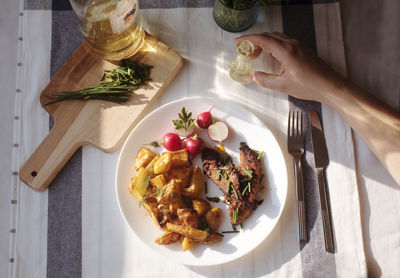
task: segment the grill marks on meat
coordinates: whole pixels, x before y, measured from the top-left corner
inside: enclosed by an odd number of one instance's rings
[[[224,194],[225,203],[229,204],[229,216],[232,224],[236,225],[240,224],[251,215],[252,211],[255,210],[258,204],[255,198],[261,187],[260,185],[261,167],[260,162],[258,159],[258,153],[248,147],[246,143],[242,142],[240,145],[240,167],[235,167],[230,161],[228,164],[224,164],[218,152],[209,148],[205,148],[201,155],[203,162],[203,166],[204,174],[210,178]],[[230,184],[229,192],[227,192],[228,183]],[[251,176],[247,175],[250,171]],[[247,173],[242,170],[246,169]],[[241,195],[243,191],[245,195]]]

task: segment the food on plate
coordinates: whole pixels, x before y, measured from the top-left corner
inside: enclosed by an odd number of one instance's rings
[[[221,142],[225,140],[228,136],[229,131],[227,125],[223,122],[219,121],[212,124],[208,127],[208,135],[210,139],[216,142]]]
[[[192,118],[192,113],[188,111],[187,111],[185,107],[182,107],[181,112],[182,113],[178,113],[178,117],[177,119],[172,121],[174,125],[175,129],[175,132],[180,136],[185,137],[189,136],[194,132],[196,120]]]
[[[203,140],[196,135],[192,137],[188,137],[186,140],[185,147],[188,152],[193,155],[199,154],[203,149],[204,148],[204,144]]]
[[[143,165],[147,165],[156,155],[154,152],[147,148],[143,147],[138,151],[138,152],[136,156],[135,165],[134,165],[136,170],[140,169]]]
[[[170,151],[176,151],[182,148],[182,141],[179,135],[175,133],[168,133],[163,136],[163,144],[166,149]]]
[[[213,105],[210,110],[205,112],[200,113],[197,117],[197,124],[200,128],[205,129],[207,129],[212,123],[212,118],[211,111],[214,107]]]
[[[240,142],[240,166],[233,165],[232,160],[227,158],[227,154],[223,155],[215,149],[205,148],[202,153],[203,168],[204,172],[217,186],[223,192],[225,201],[228,205],[229,215],[232,225],[236,225],[240,224],[251,215],[252,211],[256,209],[260,202],[256,200],[256,195],[262,188],[260,181],[262,177],[260,158],[260,153],[250,148],[245,142]]]
[[[188,150],[184,149],[173,151],[166,151],[160,154],[157,154],[149,149],[141,147],[136,155],[135,168],[139,167],[136,175],[131,181],[129,185],[129,190],[134,197],[138,200],[140,205],[144,207],[152,218],[157,227],[167,232],[155,239],[156,244],[165,245],[180,241],[182,250],[185,251],[190,249],[197,244],[213,244],[221,241],[222,237],[217,231],[220,225],[222,218],[222,214],[220,210],[216,208],[212,208],[208,201],[201,198],[204,191],[204,178],[201,169],[197,166],[193,166],[189,158]]]

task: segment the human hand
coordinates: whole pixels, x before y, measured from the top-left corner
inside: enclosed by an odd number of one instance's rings
[[[255,50],[252,58],[256,58],[262,51],[269,52],[271,56],[281,63],[281,69],[279,75],[257,71],[250,74],[252,79],[261,86],[274,90],[286,93],[298,98],[318,101],[323,102],[329,102],[331,93],[335,91],[334,89],[343,85],[344,79],[326,64],[313,52],[300,42],[281,33],[273,33],[253,34],[245,35],[235,39],[237,45],[243,40],[251,41],[255,45]]]

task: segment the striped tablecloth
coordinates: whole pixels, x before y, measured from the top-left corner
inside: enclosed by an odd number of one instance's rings
[[[118,207],[114,190],[114,179],[119,151],[113,154],[106,154],[89,146],[79,149],[56,178],[49,189],[41,193],[32,191],[18,179],[18,169],[48,133],[51,121],[38,102],[40,92],[81,42],[77,22],[67,1],[22,0],[19,19],[17,76],[13,162],[13,179],[11,199],[10,277],[258,277],[262,276],[285,277],[365,277],[367,273],[362,236],[359,201],[355,171],[353,133],[346,123],[330,108],[316,103],[297,100],[279,93],[260,88],[254,84],[244,86],[232,82],[227,75],[227,69],[234,55],[233,38],[239,35],[223,31],[214,22],[211,11],[213,1],[141,1],[141,12],[146,30],[182,55],[185,60],[185,67],[152,108],[183,97],[199,95],[226,98],[238,103],[254,113],[269,127],[286,151],[287,112],[293,108],[318,110],[323,119],[330,160],[327,176],[330,194],[337,251],[333,254],[325,252],[317,186],[310,137],[306,137],[306,154],[304,158],[308,224],[310,242],[301,247],[298,242],[296,205],[291,157],[284,151],[289,171],[289,187],[287,201],[281,218],[272,233],[254,251],[235,261],[218,266],[206,267],[185,266],[153,253],[133,234],[123,220]],[[255,25],[243,33],[257,33],[265,31],[279,31],[304,41],[339,72],[346,75],[346,70],[339,3],[335,1],[293,1],[290,5],[261,8]],[[255,63],[260,69],[276,70],[277,66],[265,57]]]

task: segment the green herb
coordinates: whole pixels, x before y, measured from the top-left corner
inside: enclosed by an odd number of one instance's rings
[[[249,183],[242,192],[242,196],[244,196],[244,195],[249,188]]]
[[[219,170],[217,171],[216,180],[220,180],[221,178],[221,170]]]
[[[231,184],[231,183],[229,180],[226,188],[226,193],[228,193],[229,195]]]
[[[181,112],[182,113],[178,113],[179,119],[175,120],[172,120],[173,123],[175,127],[175,129],[180,130],[184,129],[186,131],[190,130],[188,129],[195,125],[196,120],[194,119],[192,119],[192,113],[188,111],[187,111],[185,107],[182,107]]]
[[[163,145],[163,141],[153,141],[145,145],[149,145],[155,148],[157,148]]]
[[[231,231],[222,231],[223,234],[228,233],[239,233],[241,232],[237,230],[233,230]]]
[[[143,203],[143,200],[140,200],[138,203],[139,208],[142,207]]]
[[[234,193],[236,199],[238,200],[238,195],[236,190],[234,186],[232,186],[232,189]]]
[[[228,179],[228,176],[226,172],[224,170],[223,175],[223,177],[226,179]]]
[[[251,182],[248,182],[249,191],[251,194]]]
[[[221,233],[217,232],[214,233],[222,237],[223,237],[225,236]]]
[[[208,185],[206,181],[204,184],[205,194],[207,194],[208,189]]]
[[[233,224],[236,224],[237,218],[237,213],[238,215],[237,209],[232,212],[233,220]]]
[[[259,181],[261,182],[262,178],[263,180],[264,174],[263,175],[261,172]]]
[[[141,64],[131,60],[121,60],[119,66],[111,70],[105,70],[102,78],[99,84],[95,86],[75,91],[64,91],[58,92],[50,96],[47,96],[51,101],[45,104],[45,106],[61,101],[68,100],[82,100],[97,99],[122,104],[128,101],[133,92],[151,78],[149,77],[152,66]]]
[[[264,151],[258,152],[257,150],[258,155],[257,159],[260,160],[264,154]]]
[[[157,196],[160,197],[164,194],[164,190],[162,188],[158,188],[157,186]]]
[[[240,227],[243,231],[243,224],[241,222]]]
[[[208,197],[207,195],[206,199],[209,201],[218,203],[219,201],[220,203],[220,197],[214,196],[216,197]]]
[[[248,170],[244,168],[241,168],[241,169],[248,177],[253,178],[253,174],[252,170]]]
[[[150,175],[147,175],[146,178],[145,182],[147,190],[149,188],[150,184]]]

